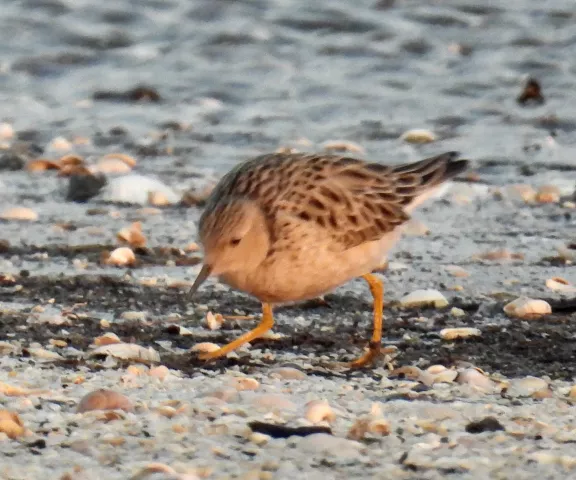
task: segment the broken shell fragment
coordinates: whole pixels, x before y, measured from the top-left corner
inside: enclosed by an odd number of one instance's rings
[[[560,277],[554,277],[546,280],[546,285],[549,289],[570,293],[576,293],[576,286],[571,285],[568,281]]]
[[[146,244],[146,239],[142,232],[142,223],[139,221],[135,222],[129,227],[121,229],[117,234],[117,238],[119,242],[128,244],[132,247],[137,248],[143,248]]]
[[[399,302],[401,307],[410,308],[414,308],[430,306],[437,308],[443,308],[449,304],[448,300],[437,290],[429,289],[424,290],[417,290],[401,298]]]
[[[557,186],[551,185],[545,185],[540,187],[535,196],[535,200],[540,203],[558,203],[560,200],[561,194],[560,190]]]
[[[413,129],[405,132],[400,136],[400,140],[408,143],[419,144],[428,143],[436,141],[437,137],[434,133],[428,130],[422,129]]]
[[[31,209],[26,207],[14,207],[3,210],[0,214],[0,219],[6,220],[25,221],[34,221],[38,220],[38,214]]]
[[[504,312],[509,316],[524,319],[531,319],[538,318],[545,315],[551,314],[552,310],[550,304],[543,300],[533,299],[526,297],[520,297],[504,306]]]
[[[58,170],[61,168],[59,164],[50,160],[44,159],[38,159],[31,161],[26,164],[26,169],[30,172],[35,172],[49,170]]]
[[[327,401],[323,400],[314,400],[306,403],[306,411],[305,416],[307,420],[314,424],[317,424],[325,421],[330,423],[336,421],[336,416],[334,412]]]
[[[150,347],[146,348],[136,344],[126,343],[116,343],[114,344],[102,345],[98,347],[91,352],[91,356],[108,355],[123,360],[130,360],[144,363],[159,362],[160,360],[160,356],[157,351]]]
[[[125,396],[112,390],[104,389],[100,389],[89,393],[81,399],[77,407],[77,412],[82,413],[95,410],[117,410],[132,411],[134,407],[131,401]]]
[[[210,310],[206,315],[206,319],[205,317],[207,327],[211,330],[219,330],[222,326],[224,322],[224,317],[220,314],[213,314]]]
[[[122,343],[120,339],[115,333],[109,332],[103,335],[98,337],[94,340],[94,344],[97,346],[109,345],[111,344]]]
[[[135,263],[136,259],[134,252],[130,248],[126,247],[120,247],[111,252],[107,258],[105,258],[104,263],[109,265],[122,266],[132,265]]]
[[[190,351],[193,352],[206,353],[210,353],[220,349],[219,345],[209,342],[201,342],[191,347]]]
[[[477,390],[488,392],[492,391],[495,387],[495,383],[489,378],[484,374],[475,368],[467,368],[459,373],[456,379],[457,383],[464,385],[469,385]]]
[[[450,340],[467,338],[475,336],[481,336],[481,331],[477,328],[461,327],[459,328],[445,328],[440,331],[440,335],[443,340]]]
[[[444,268],[446,272],[455,277],[466,277],[470,276],[470,273],[463,268],[459,266],[455,265],[448,265],[444,267]]]
[[[14,439],[21,436],[25,433],[25,428],[20,418],[17,413],[6,410],[0,410],[0,432],[6,434],[9,438]]]

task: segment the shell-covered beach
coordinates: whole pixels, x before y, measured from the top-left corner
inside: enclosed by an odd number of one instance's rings
[[[576,67],[576,15],[571,1],[488,3],[458,0],[435,2],[380,0],[351,2],[150,0],[109,2],[24,0],[0,8],[1,45],[0,186],[0,466],[0,479],[309,479],[389,478],[410,479],[565,479],[576,475],[574,404],[576,397]],[[414,161],[448,151],[459,151],[473,166],[415,214],[382,275],[385,286],[384,358],[375,367],[351,371],[341,365],[360,355],[371,334],[371,296],[362,280],[350,282],[318,301],[277,308],[273,333],[209,365],[197,358],[198,352],[227,343],[257,324],[260,303],[211,280],[191,299],[187,293],[202,263],[196,227],[205,199],[219,178],[240,161],[273,151],[330,152],[390,164]]]

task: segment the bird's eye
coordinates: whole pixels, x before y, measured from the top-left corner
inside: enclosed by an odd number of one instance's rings
[[[233,246],[236,246],[240,244],[241,240],[242,239],[237,238],[230,240],[230,244]]]

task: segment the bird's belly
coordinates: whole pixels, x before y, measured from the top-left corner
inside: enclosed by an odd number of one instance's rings
[[[286,303],[312,299],[329,292],[355,278],[370,272],[379,265],[384,253],[381,242],[376,241],[367,243],[341,253],[324,252],[318,251],[315,255],[311,255],[298,252],[280,261],[266,262],[251,272],[230,272],[220,277],[221,281],[234,288],[250,294],[263,302],[272,303]]]

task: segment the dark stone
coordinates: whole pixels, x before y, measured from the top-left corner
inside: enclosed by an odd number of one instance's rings
[[[12,152],[8,152],[3,154],[0,158],[0,171],[13,171],[22,170],[26,163],[26,159],[21,155]]]
[[[485,432],[501,431],[505,429],[500,422],[494,417],[490,416],[478,421],[469,423],[466,427],[466,432],[473,434],[477,434]]]
[[[66,199],[67,201],[71,201],[79,203],[85,203],[93,197],[96,196],[107,182],[106,178],[101,174],[97,175],[74,175],[70,177]]]
[[[271,436],[273,438],[288,438],[291,436],[300,436],[302,437],[318,433],[332,434],[331,429],[327,427],[318,426],[318,427],[313,426],[307,427],[290,427],[262,422],[249,422],[249,426],[253,432],[256,432]]]

